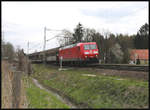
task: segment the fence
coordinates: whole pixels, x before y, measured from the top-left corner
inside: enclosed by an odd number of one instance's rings
[[[29,77],[31,73],[33,73],[31,65],[31,63],[28,59],[28,57],[24,54],[23,50],[19,50],[21,51],[18,51],[18,54],[17,59],[16,59],[12,62],[13,61],[9,62],[8,60],[5,60],[9,66],[9,67],[3,69],[8,70],[10,71],[8,73],[8,71],[2,74],[4,75],[8,75],[8,76],[11,81],[9,83],[11,85],[10,88],[12,88],[8,91],[10,91],[11,101],[10,99],[11,103],[12,106],[7,107],[5,106],[2,107],[7,108],[27,108],[27,104],[24,104],[24,103],[21,98],[22,96],[20,95],[22,95],[21,91],[22,87],[21,79],[23,74],[27,74]],[[3,81],[4,83],[8,83],[8,81],[7,80],[8,78]],[[5,100],[5,98],[2,99]],[[5,90],[5,87],[4,88]]]

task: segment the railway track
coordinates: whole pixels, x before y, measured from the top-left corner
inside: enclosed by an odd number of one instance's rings
[[[101,69],[109,69],[120,70],[135,71],[139,71],[148,72],[149,70],[149,66],[145,66],[133,65],[123,65],[115,64],[117,65],[113,64],[91,64],[89,65],[83,65],[79,66],[75,65],[77,66],[69,65],[70,66],[66,65],[62,67],[66,68],[69,67],[82,68],[86,68]]]
[[[144,66],[140,65],[136,65],[122,64],[90,64],[86,65],[63,65],[64,68],[71,67],[86,68],[86,67],[90,68],[101,69],[108,69],[121,70],[136,71],[141,71],[148,72],[149,70],[149,66],[147,65]],[[54,62],[46,62],[49,64],[56,65],[56,63]],[[42,61],[40,62],[33,62],[36,63],[42,63]]]
[[[87,65],[87,67],[97,68],[104,69],[109,69],[122,70],[135,71],[141,71],[148,72],[149,70],[149,66],[145,66],[133,65],[117,65],[119,64],[116,65],[112,64],[114,65],[108,64],[102,64],[104,65],[100,64],[95,64],[93,65]]]
[[[101,69],[109,69],[120,70],[135,71],[139,71],[148,72],[149,70],[149,66],[145,66],[135,65],[131,65],[123,64],[125,65],[121,64],[122,65],[116,64],[92,64],[88,65],[84,65],[78,66],[77,65],[75,66],[71,65],[67,66],[69,65],[62,66],[65,68],[70,67],[85,68]]]

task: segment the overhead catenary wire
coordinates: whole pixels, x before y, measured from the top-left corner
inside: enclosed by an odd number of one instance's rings
[[[57,36],[55,36],[52,38],[47,40],[46,37],[46,31],[64,31],[62,30],[57,30],[46,28],[46,25],[44,28],[44,38],[43,51],[45,51],[46,47],[46,42],[48,42],[48,41],[53,39]],[[46,53],[42,54],[44,55],[44,59],[43,62],[45,65],[46,61]]]
[[[34,50],[42,51],[42,45],[39,45],[40,43],[37,44],[29,48],[30,52],[28,53],[34,53],[36,51]]]
[[[32,45],[31,48],[33,48],[37,46],[40,46],[38,45],[42,43],[37,43],[39,44]]]
[[[42,43],[37,43],[37,44],[32,45],[33,44],[33,42],[30,42],[30,47],[28,48],[28,53],[31,53],[34,52],[35,50],[38,50],[39,51],[39,48],[40,48],[40,50],[42,51],[42,47],[41,47],[43,44]],[[61,34],[58,34],[51,38],[53,38],[47,39],[45,38],[45,44],[44,44],[45,46],[44,46],[44,51],[46,49],[46,42],[50,43],[48,41],[55,39],[55,38],[62,37],[62,35]],[[63,30],[49,29],[45,27],[44,29],[44,32],[45,32],[45,37],[46,37],[46,29],[47,31],[63,31]],[[39,47],[39,46],[41,46]],[[36,48],[38,48],[36,49]],[[30,50],[30,52],[29,51]],[[31,52],[31,51],[33,51]]]

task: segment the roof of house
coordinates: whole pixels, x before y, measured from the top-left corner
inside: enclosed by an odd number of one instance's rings
[[[149,50],[147,49],[132,49],[130,53],[132,55],[130,57],[133,61],[136,57],[136,59],[139,59],[144,60],[142,59],[148,60],[149,58]]]

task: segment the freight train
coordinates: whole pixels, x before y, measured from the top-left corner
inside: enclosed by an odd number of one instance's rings
[[[43,62],[44,59],[47,62],[55,62],[59,63],[61,60],[63,63],[64,64],[81,64],[94,63],[98,63],[99,52],[96,42],[87,42],[85,43],[78,43],[62,47],[48,50],[47,51],[34,53],[29,55],[29,59],[32,59],[30,60],[36,62],[40,61],[38,62]]]

